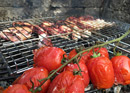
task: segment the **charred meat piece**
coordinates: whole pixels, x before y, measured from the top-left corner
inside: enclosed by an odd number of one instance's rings
[[[35,33],[39,35],[41,38],[42,36],[42,38],[47,36],[47,33],[44,29],[37,25],[33,25],[33,30],[32,28],[33,32],[34,33]]]
[[[93,17],[89,16],[85,17],[79,17],[78,20],[79,18],[78,23],[77,25],[81,25],[80,26],[90,30],[99,30],[106,26],[111,26],[115,23],[107,22],[106,22],[102,19],[94,19]]]
[[[33,32],[37,33],[39,38],[40,38],[40,41],[38,43],[38,47],[43,47],[48,46],[52,47],[53,45],[50,38],[47,37],[47,31],[40,27],[41,26],[35,25],[33,27]]]
[[[90,20],[94,20],[95,19],[91,16],[82,16],[78,18],[78,20],[82,20],[86,21]]]
[[[17,21],[19,22],[13,22],[12,24],[14,27],[19,26],[26,26],[31,28],[32,30],[33,26],[33,25],[27,22]]]
[[[20,41],[21,39],[21,41],[24,40],[25,40],[31,37],[32,31],[33,30],[28,27],[24,26],[22,27],[11,27],[0,32],[0,37],[6,40],[10,40],[14,42],[16,41]]]
[[[43,39],[39,41],[38,46],[39,47],[43,47],[47,46],[52,47],[53,45],[50,38],[43,38]]]
[[[44,27],[49,27],[55,24],[47,21],[43,21],[41,25],[39,26]]]
[[[70,26],[74,26],[77,25],[78,19],[79,18],[74,17],[70,17],[66,19],[65,22],[66,24]]]
[[[79,18],[73,17],[69,17],[65,20],[68,22],[73,23],[77,23],[78,19]]]
[[[47,33],[47,35],[60,35],[60,37],[63,38],[68,39],[68,35],[66,34],[72,32],[72,30],[66,26],[64,25],[59,25],[58,23],[54,25],[54,23],[49,22],[45,21],[41,24],[41,28],[42,26],[43,28]],[[63,35],[60,34],[65,34]]]
[[[72,39],[77,41],[79,39],[82,37],[87,37],[88,38],[89,37],[88,34],[91,35],[91,32],[85,29],[87,28],[82,24],[77,21],[80,19],[81,20],[88,20],[86,17],[86,19],[83,17],[81,17],[78,19],[79,18],[71,17],[67,19],[66,20],[67,26],[68,26],[72,29],[73,29],[72,33],[73,31],[72,35]],[[72,22],[71,23],[71,21],[72,21]]]

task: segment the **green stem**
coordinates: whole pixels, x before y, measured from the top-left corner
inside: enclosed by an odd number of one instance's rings
[[[115,56],[117,53],[116,49],[119,44],[120,41],[118,41],[115,46],[113,50]]]
[[[81,54],[87,51],[89,51],[94,48],[99,47],[101,47],[108,44],[119,41],[123,39],[125,37],[130,33],[130,28],[125,34],[118,38],[104,43],[103,44],[95,45],[85,50],[81,51],[78,53],[76,54],[78,55],[76,55],[68,61],[62,65],[51,74],[48,76],[40,86],[41,87],[47,80],[51,78],[54,74],[65,66],[69,63],[71,62]],[[32,92],[35,93],[37,92],[35,90],[38,90],[36,89],[40,87],[37,87],[34,91],[36,92]]]
[[[96,52],[96,55],[98,53],[101,48],[100,46],[99,48]]]
[[[81,71],[82,73],[82,71],[79,65],[79,62],[76,61],[76,63],[78,66],[80,75],[82,76]],[[79,61],[80,61],[80,60],[79,59]]]
[[[78,66],[80,74],[82,71],[79,65],[79,61],[81,60],[82,54],[80,54],[79,59],[78,57],[76,63]]]

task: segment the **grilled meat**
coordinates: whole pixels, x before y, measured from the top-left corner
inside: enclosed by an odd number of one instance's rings
[[[81,26],[82,28],[82,26],[87,29],[92,30],[99,30],[107,26],[111,26],[115,24],[111,22],[107,22],[102,19],[95,19],[91,16],[86,16],[88,17],[79,17],[78,20],[77,24]]]
[[[68,39],[68,34],[64,35],[62,35],[60,34],[70,33],[71,31],[71,29],[64,25],[60,25],[56,24],[54,26],[54,23],[49,23],[51,22],[44,21],[41,25],[42,28],[43,26],[43,30],[44,28],[47,33],[47,35],[60,35],[60,37],[63,38]]]
[[[15,27],[16,26],[24,26],[33,27],[33,25],[27,22],[17,21],[19,22],[14,22],[11,24]]]
[[[39,41],[38,46],[39,47],[43,47],[47,46],[52,47],[53,45],[50,38],[43,38],[43,39]]]
[[[99,19],[95,19],[91,16],[86,16],[88,17],[82,16],[80,17],[69,17],[65,20],[60,20],[55,23],[46,21],[43,21],[41,25],[40,26],[36,25],[33,25],[29,23],[25,22],[14,22],[13,25],[14,27],[6,29],[6,30],[3,30],[3,32],[0,32],[0,36],[5,39],[8,40],[14,41],[23,40],[27,40],[25,39],[30,38],[32,33],[34,33],[38,34],[41,41],[45,41],[41,38],[47,38],[47,36],[54,35],[60,36],[61,38],[70,39],[76,40],[76,41],[82,37],[87,37],[87,38],[91,35],[91,31],[94,30],[99,30],[104,27],[107,26],[111,26],[115,23],[108,22],[104,22],[106,21]],[[30,32],[28,33],[26,33],[26,30],[22,30],[22,28],[27,29],[27,32]],[[7,30],[9,29],[11,29],[12,30]],[[48,40],[50,41],[49,38]],[[21,26],[23,27],[20,27]],[[18,29],[15,29],[16,28]]]
[[[20,41],[25,40],[31,37],[32,29],[28,28],[30,27],[22,26],[24,27],[11,27],[0,32],[0,37],[4,38],[2,39],[10,40],[14,42],[14,41],[18,41],[22,40]]]

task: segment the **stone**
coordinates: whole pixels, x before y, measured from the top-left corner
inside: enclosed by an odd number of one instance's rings
[[[86,7],[85,2],[87,0],[71,0],[71,3],[72,7],[76,7],[77,8],[82,7]]]
[[[32,13],[32,17],[33,16],[46,17],[54,16],[54,12],[52,11],[47,11],[43,9],[43,7],[40,8],[36,8],[32,11],[31,15]]]
[[[25,0],[0,0],[0,7],[23,7],[25,4]]]
[[[8,11],[7,13],[7,9],[6,11],[2,6],[0,9],[0,17],[7,17]]]
[[[51,0],[43,0],[43,5],[42,6],[45,11],[48,11],[50,9],[51,5]]]
[[[41,7],[43,4],[42,0],[26,0],[26,5],[34,8]]]
[[[54,10],[54,15],[65,16],[79,16],[84,15],[84,9],[82,8],[56,8],[58,9]]]
[[[99,17],[99,14],[100,8],[85,8],[85,15],[89,15],[97,17]]]
[[[92,8],[97,8],[101,7],[102,3],[102,0],[71,0],[71,3],[72,7],[79,7]]]
[[[120,10],[120,9],[123,5],[123,0],[111,0],[110,4],[110,8],[114,9],[116,12],[116,10]]]
[[[54,7],[71,7],[71,0],[51,0],[51,6]]]
[[[0,20],[1,20],[4,19],[2,18],[7,19],[7,17],[11,18],[12,20],[13,17],[18,18],[18,16],[24,16],[24,12],[22,11],[25,9],[21,8],[17,8],[8,7],[4,8],[0,8],[0,12],[1,16],[0,14]],[[6,21],[7,20],[5,20],[5,21]],[[4,21],[4,20],[3,20],[3,21]]]

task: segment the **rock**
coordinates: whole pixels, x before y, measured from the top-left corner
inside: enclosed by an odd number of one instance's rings
[[[120,10],[121,6],[123,6],[123,0],[111,0],[110,4],[110,8],[111,8],[115,10]]]
[[[0,7],[23,7],[25,3],[25,0],[0,0]]]
[[[92,16],[99,17],[99,13],[100,9],[98,8],[85,8],[85,15],[91,15]]]
[[[1,16],[0,14],[0,20],[3,21],[8,21],[8,18],[7,17],[11,18],[11,19],[15,17],[16,18],[18,18],[18,16],[24,16],[24,11],[23,13],[24,8],[17,8],[7,7],[5,8],[0,8],[0,12]],[[4,18],[4,19],[3,20],[3,18]]]
[[[0,8],[0,17],[7,17],[8,13],[8,10],[4,9],[5,8]]]
[[[52,0],[51,3],[52,1],[51,6],[54,7],[71,7],[71,0]]]
[[[101,7],[102,3],[102,0],[71,0],[71,3],[72,7],[79,7],[92,8],[97,8]]]
[[[56,8],[54,11],[54,15],[65,16],[79,16],[84,15],[84,9],[82,8]]]

